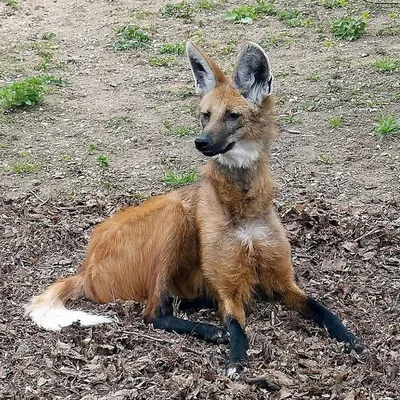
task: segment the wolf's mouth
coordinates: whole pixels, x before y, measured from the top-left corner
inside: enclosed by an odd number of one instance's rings
[[[208,157],[211,157],[219,154],[223,154],[227,152],[232,149],[235,144],[235,142],[232,142],[230,143],[224,147],[221,146],[220,143],[216,143],[215,145],[210,147],[210,148],[202,150],[202,154]]]

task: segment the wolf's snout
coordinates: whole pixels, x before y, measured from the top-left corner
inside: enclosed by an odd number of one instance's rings
[[[194,140],[196,149],[200,151],[204,150],[205,149],[212,144],[212,138],[208,135],[200,135]]]

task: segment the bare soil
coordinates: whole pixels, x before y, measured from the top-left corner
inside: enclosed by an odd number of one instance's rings
[[[378,73],[373,62],[381,57],[400,57],[399,7],[396,3],[377,6],[373,2],[349,1],[346,7],[324,8],[319,1],[274,1],[279,8],[296,7],[309,26],[289,28],[275,16],[261,17],[248,26],[222,20],[224,12],[244,3],[237,1],[220,2],[210,10],[197,9],[191,20],[161,16],[160,9],[167,1],[116,1],[21,0],[16,9],[0,1],[0,85],[32,75],[52,74],[72,83],[48,94],[39,106],[0,115],[0,398],[9,399],[375,399],[400,399],[400,139],[394,136],[379,140],[374,134],[374,124],[382,113],[400,115],[400,73]],[[57,278],[73,273],[82,259],[93,226],[122,207],[139,203],[147,196],[171,190],[161,181],[166,171],[188,172],[207,161],[194,151],[193,136],[180,137],[165,126],[197,128],[195,113],[196,97],[182,94],[193,81],[185,56],[174,56],[175,62],[171,67],[151,67],[148,61],[164,43],[184,42],[189,38],[207,50],[226,70],[230,70],[241,43],[251,40],[265,45],[274,69],[280,135],[272,151],[271,161],[280,192],[276,204],[291,239],[298,280],[308,293],[323,301],[367,344],[363,355],[346,354],[326,333],[279,304],[255,303],[248,312],[249,376],[263,376],[282,385],[280,392],[272,393],[260,386],[226,379],[223,374],[228,347],[212,345],[191,338],[152,330],[141,323],[142,304],[97,305],[83,301],[78,305],[86,310],[117,317],[115,324],[87,329],[77,325],[53,334],[37,328],[24,315],[24,304]],[[358,15],[369,11],[367,32],[355,42],[336,41],[329,29],[332,20],[348,14]],[[139,25],[153,36],[149,45],[136,51],[118,52],[109,48],[117,29],[128,24]],[[213,311],[202,311],[188,318],[219,323]],[[12,167],[16,161],[38,165],[32,172],[16,173]],[[43,59],[43,51],[50,53],[54,64],[44,71],[34,70]],[[341,127],[329,128],[329,118],[342,115]],[[96,160],[101,153],[109,158],[109,166],[103,169]],[[394,27],[393,36],[379,34],[383,27]],[[47,31],[57,35],[49,40],[41,39]]]

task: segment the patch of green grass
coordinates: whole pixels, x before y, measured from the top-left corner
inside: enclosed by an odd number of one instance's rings
[[[308,80],[314,82],[319,81],[321,80],[321,76],[316,72],[314,72],[308,76],[307,79]]]
[[[174,3],[169,3],[164,6],[161,10],[161,14],[164,16],[168,17],[181,18],[179,19],[189,20],[193,17],[195,10],[195,8],[190,4],[187,1],[183,0],[183,1],[173,4]]]
[[[197,7],[202,10],[209,10],[213,9],[216,5],[213,1],[209,0],[199,0],[197,3]]]
[[[332,21],[331,30],[335,37],[343,40],[352,41],[358,39],[364,32],[367,24],[363,18],[357,18],[349,16],[343,18]]]
[[[162,181],[162,182],[168,186],[177,187],[183,186],[194,182],[197,180],[198,175],[196,171],[192,171],[184,173],[178,173],[171,171],[167,171]]]
[[[320,3],[324,8],[331,9],[335,8],[344,7],[347,5],[347,0],[321,0]]]
[[[237,23],[247,24],[251,24],[254,20],[263,15],[276,15],[276,9],[274,5],[263,0],[257,0],[255,5],[246,5],[240,6],[231,10],[224,14],[224,19],[230,21]]]
[[[19,1],[17,0],[3,0],[4,3],[11,8],[15,10],[18,9],[19,5]]]
[[[176,62],[177,62],[175,58],[171,56],[153,56],[149,58],[149,65],[153,67],[170,67],[176,64]]]
[[[96,160],[98,165],[102,168],[107,168],[109,165],[109,160],[107,156],[103,154],[102,154],[98,156]]]
[[[185,137],[193,135],[197,133],[198,129],[193,127],[187,126],[176,126],[171,123],[172,122],[167,121],[163,123],[166,129],[167,129],[170,134],[176,135],[180,137]]]
[[[185,52],[185,45],[181,43],[175,42],[177,43],[169,43],[164,45],[159,49],[159,53],[162,54],[168,54],[183,55]]]
[[[375,125],[375,134],[381,139],[389,135],[393,135],[394,134],[399,135],[400,133],[400,117],[399,117],[392,115],[382,115],[378,120],[376,124]]]
[[[271,47],[277,47],[283,44],[287,44],[289,45],[293,43],[294,39],[291,33],[287,31],[284,31],[268,37],[263,41],[259,44],[267,50]]]
[[[399,69],[400,67],[400,59],[396,59],[384,58],[383,59],[379,59],[374,62],[376,69],[380,72],[393,72]]]
[[[299,11],[296,9],[283,9],[278,11],[278,17],[286,26],[291,27],[297,27],[302,26],[303,22],[300,18],[299,15]]]
[[[394,26],[390,26],[381,28],[377,31],[377,35],[380,36],[398,36],[400,33],[400,29],[399,25],[392,25]]]
[[[286,115],[283,115],[279,117],[279,120],[282,124],[287,125],[299,123],[301,123],[302,119],[294,114],[290,114]]]
[[[139,27],[131,25],[127,25],[119,29],[116,33],[116,39],[111,46],[114,50],[120,51],[135,50],[139,48],[147,46],[151,40],[151,36],[145,31]]]
[[[42,36],[42,40],[50,40],[55,38],[56,36],[56,34],[52,32],[44,32]]]
[[[319,161],[324,162],[322,163],[328,164],[329,162],[329,156],[324,154],[320,154],[318,157]]]
[[[342,116],[338,116],[338,115],[336,116],[332,116],[328,121],[328,125],[330,128],[334,128],[334,129],[338,128],[342,126]]]
[[[42,77],[31,77],[21,81],[17,81],[0,88],[0,108],[7,109],[11,109],[16,107],[31,106],[40,102],[46,93],[46,83],[44,82]]]
[[[67,162],[71,160],[71,156],[68,154],[61,154],[58,159],[59,161],[63,162]]]
[[[88,147],[89,153],[90,154],[94,154],[92,153],[98,149],[98,146],[97,145],[93,143],[89,143]]]
[[[19,107],[23,107],[35,105],[41,101],[48,90],[48,85],[57,86],[65,86],[70,84],[61,78],[57,78],[53,76],[41,76],[39,77],[31,77],[20,81],[16,81],[0,88],[0,109],[7,110]]]
[[[18,160],[13,162],[10,166],[10,171],[13,173],[25,173],[34,172],[39,170],[42,168],[42,164],[29,162],[27,161]]]
[[[42,55],[42,60],[36,65],[34,67],[35,70],[47,70],[51,69],[64,68],[65,64],[61,62],[56,62],[53,60],[53,56],[49,53],[47,53]]]
[[[196,94],[195,90],[193,86],[182,86],[177,93],[177,96],[181,99],[185,99],[191,97],[192,97]]]

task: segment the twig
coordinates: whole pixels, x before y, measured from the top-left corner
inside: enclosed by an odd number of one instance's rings
[[[300,131],[286,128],[285,129],[288,133],[295,134],[301,134],[301,133]]]
[[[256,385],[261,387],[270,391],[278,391],[282,388],[279,385],[266,379],[266,378],[261,376],[259,377],[248,377],[244,376],[243,379],[244,382],[252,385]]]
[[[381,229],[377,228],[375,228],[370,231],[366,233],[355,239],[353,240],[356,242],[364,238],[373,234],[381,231]]]
[[[50,197],[45,200],[41,199],[38,195],[31,190],[28,191],[33,195],[41,202],[41,206],[45,204],[49,201]]]
[[[124,333],[134,334],[140,337],[141,337],[154,341],[162,343],[167,344],[173,345],[178,343],[171,340],[159,338],[137,332],[134,332],[124,331]],[[181,348],[185,351],[190,352],[197,355],[201,357],[205,355],[200,352],[184,345],[181,345]]]

